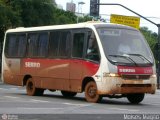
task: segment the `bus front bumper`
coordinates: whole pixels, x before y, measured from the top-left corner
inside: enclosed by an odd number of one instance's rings
[[[103,82],[97,82],[98,94],[105,95],[121,94],[138,93],[147,93],[154,94],[156,92],[157,84],[157,78],[155,77],[151,77],[150,79],[140,80],[132,80],[134,79],[129,80],[125,80],[120,77],[106,77],[101,81]]]

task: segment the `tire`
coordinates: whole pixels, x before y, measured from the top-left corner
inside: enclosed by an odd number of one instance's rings
[[[76,96],[77,93],[75,92],[61,91],[62,95],[67,98],[68,98]]]
[[[36,89],[35,84],[32,78],[29,78],[27,81],[26,85],[26,89],[27,95],[32,96],[39,96],[43,95],[44,91],[44,89],[37,88]]]
[[[102,100],[102,96],[98,95],[97,92],[97,87],[95,82],[91,81],[90,82],[89,81],[85,87],[85,97],[88,102],[91,102],[96,103],[101,101]]]
[[[133,104],[139,104],[144,98],[145,94],[144,93],[140,93],[138,94],[128,94],[127,97],[128,101]]]

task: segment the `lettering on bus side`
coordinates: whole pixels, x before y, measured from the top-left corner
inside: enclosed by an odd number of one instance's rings
[[[25,67],[30,68],[40,68],[40,63],[36,62],[25,62]]]

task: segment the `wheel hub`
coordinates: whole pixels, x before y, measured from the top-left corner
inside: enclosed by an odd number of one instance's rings
[[[88,92],[90,94],[88,95],[92,97],[96,96],[96,89],[93,87],[91,87]]]

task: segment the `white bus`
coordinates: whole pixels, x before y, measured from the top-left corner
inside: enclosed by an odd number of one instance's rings
[[[99,102],[104,97],[116,98],[125,97],[132,103],[137,104],[143,100],[146,93],[154,94],[156,90],[156,86],[157,82],[154,58],[148,45],[145,39],[139,31],[133,28],[123,25],[92,22],[88,22],[84,23],[63,25],[47,26],[24,28],[9,29],[5,35],[2,59],[2,80],[7,84],[22,86],[26,86],[26,91],[28,95],[43,95],[44,90],[48,89],[52,91],[60,90],[64,97],[73,97],[78,93],[85,92],[85,97],[88,102]]]

